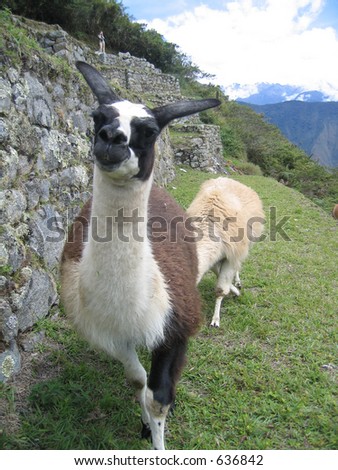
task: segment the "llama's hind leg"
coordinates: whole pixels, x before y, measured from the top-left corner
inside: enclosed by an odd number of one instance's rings
[[[183,366],[185,362],[186,345],[186,341],[182,342],[176,342],[170,345],[162,346],[158,348],[153,352],[151,370],[149,376],[147,394],[147,406],[150,417],[150,424],[153,446],[153,448],[159,450],[165,448],[164,439],[165,423],[168,412],[175,399],[176,389],[176,384],[181,372]]]
[[[234,282],[234,286],[238,289],[241,289],[242,286],[239,274],[239,271],[236,271],[235,276]]]
[[[229,260],[225,259],[222,262],[219,272],[215,291],[216,295],[216,299],[214,313],[212,320],[210,325],[214,327],[219,327],[220,323],[220,313],[221,305],[223,298],[231,292],[232,292],[236,295],[240,295],[240,293],[236,287],[232,283],[234,278],[237,271],[233,266]]]

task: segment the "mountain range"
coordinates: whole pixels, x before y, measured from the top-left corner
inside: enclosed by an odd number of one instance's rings
[[[244,98],[238,98],[237,101],[259,105],[274,104],[292,100],[308,102],[325,102],[332,101],[329,96],[320,91],[314,90],[304,90],[304,87],[298,87],[289,85],[285,85],[266,83],[260,83],[255,85],[255,92]],[[240,85],[233,86],[233,91],[237,91],[239,95],[243,90]]]
[[[246,98],[237,101],[252,108],[256,112],[263,115],[268,122],[277,126],[290,141],[300,147],[310,156],[321,164],[330,167],[338,167],[338,102],[328,101],[328,97],[321,92],[316,90],[306,91],[296,87],[273,84],[260,84],[257,92]]]

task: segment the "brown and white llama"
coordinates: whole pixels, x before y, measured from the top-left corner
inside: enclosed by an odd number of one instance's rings
[[[61,296],[65,309],[82,335],[94,346],[100,348],[123,364],[127,378],[135,386],[142,411],[143,435],[151,434],[154,449],[164,449],[164,430],[167,413],[175,397],[175,389],[185,360],[188,338],[197,332],[200,321],[200,305],[196,284],[198,269],[195,244],[186,242],[185,213],[165,191],[152,185],[155,153],[154,144],[161,130],[173,119],[192,114],[219,105],[219,100],[211,99],[172,103],[151,110],[145,106],[120,99],[97,70],[82,61],[77,66],[97,98],[100,105],[93,115],[95,125],[93,194],[72,226],[63,252],[61,266]],[[152,351],[151,369],[148,378],[135,349],[143,344]],[[163,227],[160,237],[157,222]]]

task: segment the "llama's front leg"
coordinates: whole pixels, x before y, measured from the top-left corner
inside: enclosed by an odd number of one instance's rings
[[[216,293],[216,299],[213,317],[210,326],[217,327],[219,327],[220,323],[220,314],[221,304],[224,297],[224,296],[221,291],[220,295],[217,295],[217,290]]]
[[[147,399],[147,407],[150,417],[150,425],[152,438],[153,448],[158,450],[165,449],[164,435],[166,418],[171,405],[174,401],[176,392],[176,384],[179,378],[185,361],[186,346],[186,341],[182,341],[158,348],[153,352],[151,369],[148,382]]]
[[[150,431],[148,432],[150,419],[146,404],[147,376],[146,372],[139,360],[138,356],[134,347],[132,346],[121,347],[115,355],[116,359],[120,360],[124,366],[125,374],[128,381],[136,390],[136,398],[139,402],[141,407],[142,419],[143,426],[142,433],[142,437],[148,437]]]

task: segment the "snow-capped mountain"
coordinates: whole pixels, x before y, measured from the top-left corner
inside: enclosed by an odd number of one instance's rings
[[[264,83],[260,83],[250,87],[242,86],[237,84],[232,86],[232,93],[237,96],[236,101],[258,105],[273,104],[294,100],[306,102],[323,102],[332,101],[329,96],[321,91],[315,90],[306,90],[302,87],[297,87],[289,85],[272,84]]]

